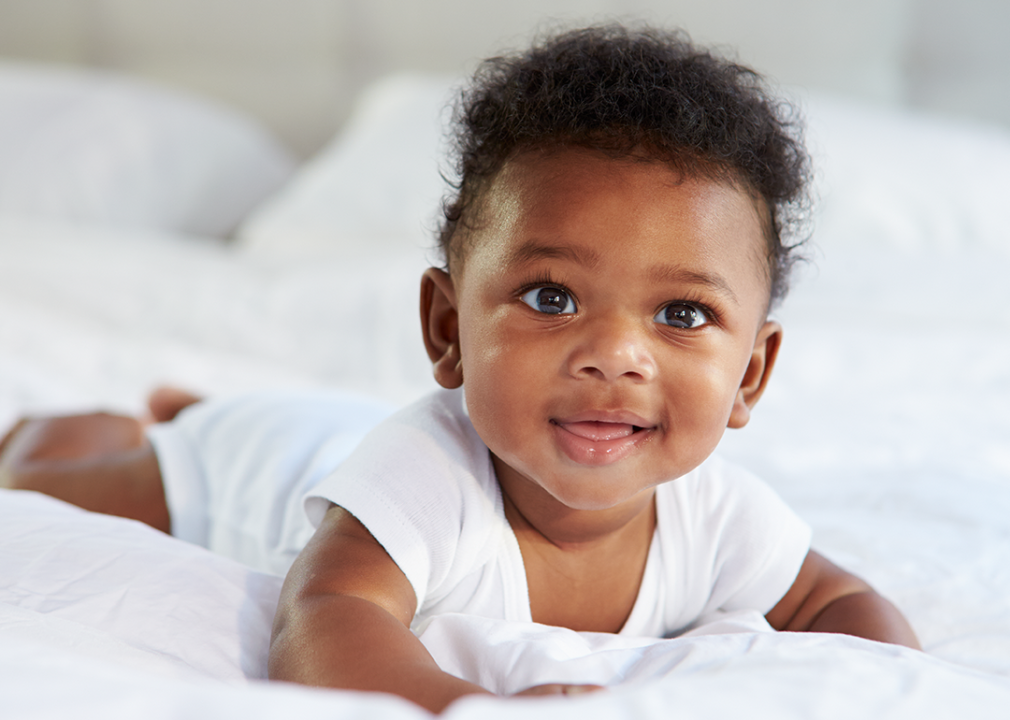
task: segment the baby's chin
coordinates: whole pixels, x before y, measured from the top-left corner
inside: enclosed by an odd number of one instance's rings
[[[562,454],[548,460],[540,456],[540,462],[523,463],[523,458],[496,455],[492,453],[492,457],[499,484],[512,501],[521,506],[523,501],[535,503],[544,510],[555,503],[553,511],[559,516],[572,512],[601,513],[625,509],[636,511],[642,503],[650,501],[656,486],[668,480],[670,475],[653,467],[644,467],[639,463],[625,461],[603,466],[585,466],[573,462]]]
[[[644,486],[638,481],[633,488],[626,485],[629,475],[634,477],[634,473],[624,473],[591,471],[577,474],[583,477],[573,477],[569,473],[560,481],[543,481],[536,483],[559,504],[572,511],[592,513],[604,513],[628,506],[638,507],[641,503],[650,500],[655,490],[655,486],[663,480]]]
[[[561,504],[574,511],[592,513],[604,513],[615,510],[631,503],[637,506],[640,500],[651,499],[656,487],[652,486],[631,494],[627,493],[620,494],[596,492],[591,494],[581,493],[556,498]]]

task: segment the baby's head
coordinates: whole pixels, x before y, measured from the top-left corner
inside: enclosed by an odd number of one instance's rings
[[[447,270],[429,269],[422,282],[422,325],[437,381],[448,388],[464,385],[471,422],[491,451],[499,483],[513,502],[522,494],[553,518],[577,510],[625,508],[646,501],[653,486],[692,471],[712,452],[727,427],[743,427],[765,386],[778,350],[782,328],[766,318],[769,307],[785,293],[793,246],[782,239],[802,198],[807,164],[802,145],[752,72],[696,49],[679,35],[605,27],[562,34],[518,56],[486,61],[458,114],[458,195],[447,204],[441,236]]]

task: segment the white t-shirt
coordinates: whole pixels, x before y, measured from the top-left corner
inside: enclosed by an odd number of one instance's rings
[[[502,497],[487,450],[466,415],[462,391],[440,391],[384,420],[335,471],[320,481],[306,498],[306,510],[313,525],[318,525],[331,502],[345,508],[366,527],[406,575],[419,601],[413,627],[440,613],[456,612],[512,621],[531,621],[526,575],[518,542],[505,516]],[[656,488],[657,524],[637,600],[621,634],[657,637],[674,635],[712,612],[746,609],[767,613],[790,588],[809,549],[810,530],[769,487],[747,472],[713,457],[685,476]]]

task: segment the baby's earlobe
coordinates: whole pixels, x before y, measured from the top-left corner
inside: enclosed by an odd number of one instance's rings
[[[433,373],[436,380],[443,388],[452,389],[462,386],[463,382],[463,372],[458,343],[450,343],[442,356],[433,363]]]
[[[739,429],[745,427],[750,420],[751,410],[750,406],[747,401],[744,389],[739,389],[726,427],[732,429]]]
[[[445,353],[449,344],[458,341],[458,320],[455,302],[455,289],[449,275],[443,271],[436,268],[429,268],[422,276],[420,291],[420,316],[424,342],[430,359],[434,362]]]
[[[427,353],[433,365],[433,373],[436,380],[441,386],[450,389],[462,386],[462,364],[459,340],[459,327],[455,288],[451,276],[444,271],[437,268],[429,268],[422,277],[420,307],[423,337]]]
[[[748,366],[736,395],[727,426],[732,429],[742,428],[749,422],[751,410],[760,398],[766,388],[780,348],[783,331],[781,325],[773,321],[767,321],[759,330]]]

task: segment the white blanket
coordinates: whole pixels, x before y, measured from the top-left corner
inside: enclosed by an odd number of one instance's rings
[[[416,717],[425,713],[395,698],[263,684],[271,619],[281,581],[126,520],[91,514],[34,493],[0,491],[0,686],[5,718],[58,717],[72,709],[76,717],[126,718],[151,717],[221,718],[326,717]],[[773,633],[761,617],[743,613],[717,618],[682,637],[668,640],[642,639],[453,615],[437,618],[421,631],[421,639],[442,668],[505,695],[544,681],[598,683],[609,689],[577,699],[516,701],[469,699],[451,708],[456,717],[645,717],[718,717],[763,716],[789,718],[876,716],[886,710],[890,717],[1003,717],[1010,704],[1010,681],[906,649],[837,635]]]

